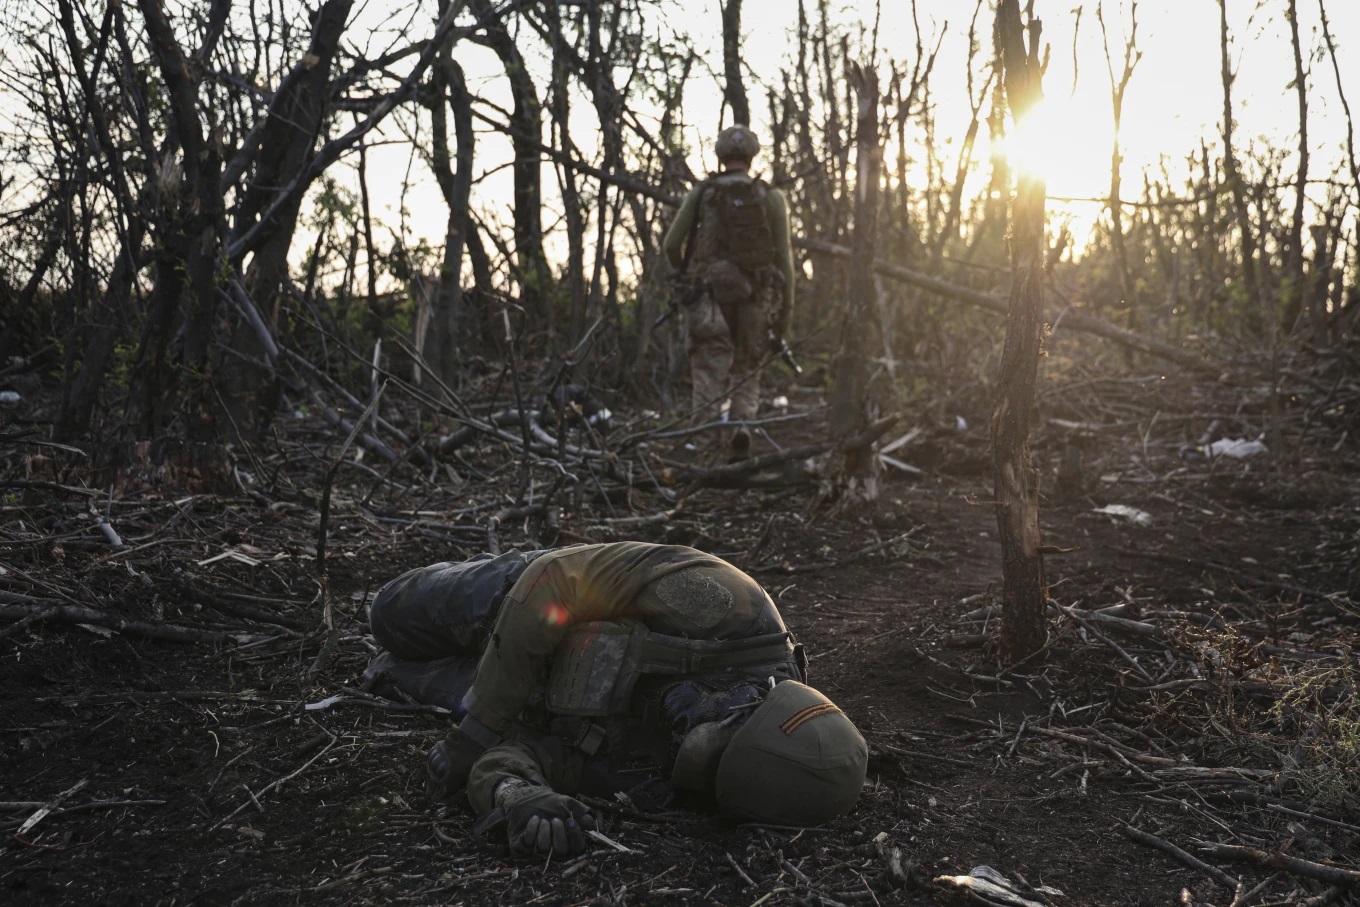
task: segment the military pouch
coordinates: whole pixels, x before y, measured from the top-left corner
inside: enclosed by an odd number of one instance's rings
[[[751,280],[738,265],[725,259],[718,259],[709,264],[706,270],[706,281],[712,298],[720,305],[728,305],[746,301],[754,295],[755,287]]]
[[[546,690],[546,704],[549,710],[560,715],[587,717],[601,717],[626,711],[639,672],[638,668],[648,631],[642,623],[597,621],[578,625],[569,632],[556,650]]]

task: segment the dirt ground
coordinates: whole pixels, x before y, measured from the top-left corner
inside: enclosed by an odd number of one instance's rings
[[[1054,611],[1050,646],[1033,661],[1003,672],[994,657],[1000,571],[983,414],[917,414],[886,437],[925,428],[892,455],[925,471],[887,470],[876,508],[816,507],[813,489],[695,489],[663,520],[654,501],[581,499],[562,509],[556,542],[634,538],[694,545],[733,560],[766,585],[811,657],[811,678],[859,724],[872,748],[868,781],[856,810],[828,826],[804,830],[734,825],[696,811],[639,812],[626,803],[596,803],[613,842],[567,863],[517,860],[472,837],[467,806],[436,807],[423,799],[422,756],[448,721],[426,707],[380,701],[360,690],[371,652],[362,604],[381,583],[406,568],[486,550],[485,478],[515,474],[513,452],[483,450],[460,466],[462,484],[407,481],[399,496],[365,467],[341,469],[329,511],[327,559],[336,643],[327,653],[316,561],[318,486],[296,493],[338,442],[315,441],[312,458],[275,452],[256,465],[297,480],[266,492],[215,494],[145,479],[90,499],[55,488],[80,484],[69,472],[50,488],[14,486],[0,514],[0,603],[11,609],[0,623],[0,824],[0,901],[13,905],[364,904],[938,904],[969,900],[948,878],[985,864],[1008,878],[1035,904],[1079,905],[1360,903],[1351,873],[1360,867],[1354,655],[1360,460],[1339,425],[1325,425],[1257,457],[1208,459],[1189,449],[1205,426],[1202,401],[1186,400],[1177,417],[1132,381],[1128,412],[1056,412],[1036,441],[1045,477],[1044,527]],[[56,613],[65,605],[200,633],[179,643]],[[1073,432],[1084,456],[1078,489],[1058,496],[1051,474]],[[542,526],[510,518],[494,529],[503,547],[538,547]],[[2,475],[36,481],[31,457],[51,453],[12,441]],[[1275,867],[1247,863],[1212,845],[1247,848],[1276,857]],[[658,463],[695,456],[678,442],[650,447]],[[1318,880],[1280,856],[1340,870],[1340,879]],[[1136,835],[1172,843],[1207,865],[1197,869]],[[90,513],[99,512],[125,539],[112,548]],[[797,444],[801,423],[780,424],[776,440]]]

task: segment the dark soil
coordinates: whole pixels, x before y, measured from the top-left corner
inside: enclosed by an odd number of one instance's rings
[[[1233,844],[1355,870],[1360,847],[1354,608],[1360,505],[1353,448],[1324,431],[1246,461],[1187,459],[1178,447],[1204,429],[1203,401],[1185,401],[1186,416],[1152,418],[1163,402],[1148,400],[1126,411],[1063,414],[1085,428],[1047,426],[1036,443],[1048,479],[1067,431],[1078,432],[1085,459],[1078,493],[1043,502],[1053,603],[1086,614],[1115,605],[1155,636],[1104,620],[1055,614],[1049,648],[1033,661],[1003,673],[994,656],[1000,571],[983,416],[967,431],[922,414],[919,438],[893,455],[928,469],[922,477],[888,471],[876,507],[817,504],[813,488],[693,490],[670,519],[646,518],[667,505],[635,494],[606,504],[588,483],[551,529],[558,543],[631,537],[693,544],[729,558],[764,582],[812,658],[812,679],[858,723],[872,747],[868,784],[852,814],[815,830],[738,827],[698,812],[639,813],[624,803],[598,803],[606,834],[630,852],[601,847],[569,863],[516,860],[471,836],[467,806],[436,807],[423,799],[422,755],[447,724],[441,714],[364,695],[360,676],[374,649],[363,622],[365,597],[395,573],[433,560],[459,559],[488,547],[487,516],[504,504],[492,485],[518,476],[514,450],[483,449],[458,465],[462,484],[433,485],[385,466],[341,469],[330,506],[327,559],[336,644],[327,656],[316,552],[321,465],[307,454],[256,452],[275,484],[226,495],[195,491],[189,478],[130,481],[91,502],[126,542],[113,549],[96,528],[86,498],[51,488],[22,488],[1,510],[0,604],[43,615],[19,627],[17,609],[0,624],[0,823],[0,901],[10,904],[932,904],[967,900],[943,880],[985,863],[1051,905],[1240,904],[1355,903],[1356,890],[1202,853],[1199,842]],[[188,643],[146,639],[138,630],[65,620],[51,609],[72,604],[144,622],[238,635]],[[1238,901],[1225,883],[1128,837],[1126,826],[1160,836],[1241,881]],[[13,442],[7,475],[77,486],[76,473],[41,472],[52,451]],[[547,530],[540,520],[508,518],[493,530],[502,546],[540,546]],[[322,459],[339,446],[320,423],[292,429]],[[1095,510],[1113,503],[1145,511],[1147,525]],[[397,494],[374,475],[394,475],[414,492]],[[42,805],[58,802],[50,814],[21,831]],[[696,456],[668,446],[662,459]]]

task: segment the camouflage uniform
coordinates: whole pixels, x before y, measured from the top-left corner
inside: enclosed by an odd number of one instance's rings
[[[663,243],[669,261],[676,269],[684,265],[686,240],[694,233],[694,248],[686,277],[707,281],[708,287],[685,311],[692,384],[692,415],[696,422],[714,421],[720,416],[722,400],[730,394],[729,418],[736,421],[754,418],[759,404],[759,367],[769,348],[768,332],[773,329],[780,338],[787,336],[794,298],[794,275],[787,204],[781,191],[755,179],[740,168],[712,175],[687,193]],[[764,197],[765,216],[771,248],[767,263],[745,269],[749,294],[725,299],[713,290],[712,268],[731,268],[731,261],[748,250],[728,248],[730,242],[715,225],[714,199],[728,186],[757,184]],[[723,158],[724,144],[736,144],[749,159],[760,146],[745,127],[731,127],[718,137],[719,158]]]
[[[605,795],[639,785],[638,767],[651,766],[650,790],[667,797],[672,786],[711,796],[722,786],[717,766],[724,747],[738,744],[744,729],[731,717],[759,711],[773,677],[782,698],[823,697],[800,684],[805,664],[771,598],[752,578],[725,561],[687,547],[623,542],[479,559],[465,564],[439,564],[409,572],[381,589],[369,617],[376,640],[391,652],[385,667],[417,698],[449,698],[462,690],[463,725],[489,735],[486,749],[474,756],[466,782],[470,803],[485,818],[504,812],[498,795],[508,780],[568,794],[579,791]],[[851,805],[863,777],[862,740],[842,715],[844,746],[817,748],[849,756],[830,769],[859,775],[838,782],[838,799],[825,808],[839,812]],[[758,753],[728,773],[733,815],[749,814],[741,798],[753,783],[742,774],[763,764]],[[426,685],[418,666],[442,655],[444,681]],[[837,730],[824,722],[803,734]],[[840,712],[828,703],[818,715]],[[700,726],[717,734],[693,735]],[[475,672],[467,670],[479,649]]]

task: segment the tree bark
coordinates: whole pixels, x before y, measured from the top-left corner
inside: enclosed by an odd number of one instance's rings
[[[585,322],[584,237],[586,224],[576,169],[557,161],[568,249],[566,268],[568,307],[568,337],[578,337]],[[552,51],[553,83],[550,98],[551,115],[556,135],[555,145],[568,155],[579,157],[570,130],[570,76],[572,67],[560,12],[556,6],[548,5],[542,11],[548,27]]]
[[[1220,28],[1221,73],[1224,118],[1223,129],[1225,175],[1232,194],[1236,219],[1240,235],[1241,273],[1249,308],[1258,305],[1261,299],[1260,285],[1256,268],[1256,243],[1250,220],[1245,188],[1238,168],[1233,146],[1233,133],[1234,129],[1231,88],[1234,80],[1229,57],[1229,34],[1225,0],[1218,0],[1220,8]]]
[[[1044,329],[1042,320],[1046,183],[1038,173],[1020,168],[1012,218],[1010,307],[1004,348],[991,417],[997,522],[1003,555],[1003,613],[1000,638],[1001,658],[1012,665],[1041,651],[1047,640],[1045,613],[1046,593],[1039,523],[1038,482],[1029,447],[1037,369]],[[1042,65],[1039,54],[1041,22],[1030,15],[1028,51],[1018,0],[1001,0],[997,16],[997,34],[1004,72],[1005,93],[1017,131],[1024,128],[1024,118],[1042,98]]]
[[[733,124],[750,125],[750,108],[741,73],[741,24],[742,0],[726,0],[722,9],[723,50],[725,83],[724,101],[732,112]]]
[[[1126,314],[1125,324],[1132,330],[1136,330],[1139,323],[1137,290],[1129,260],[1123,220],[1121,127],[1123,103],[1128,83],[1141,56],[1136,45],[1137,20],[1135,3],[1132,10],[1131,30],[1125,47],[1122,72],[1117,81],[1115,77],[1102,6],[1097,6],[1097,16],[1102,33],[1111,95],[1113,125],[1108,206],[1111,218],[1111,242],[1119,270],[1121,290]]]
[[[472,168],[475,150],[470,98],[466,89],[463,71],[452,55],[452,45],[450,41],[441,50],[432,72],[435,91],[431,109],[433,138],[432,155],[433,168],[449,212],[445,232],[445,246],[432,310],[433,351],[419,350],[423,356],[431,352],[435,371],[446,386],[454,387],[457,347],[462,317],[462,299],[461,276],[468,224],[468,207],[472,184]],[[448,141],[447,110],[453,110],[456,168],[451,165]],[[447,7],[448,0],[440,0],[441,15]]]
[[[1309,163],[1307,119],[1308,112],[1305,71],[1303,65],[1297,17],[1297,0],[1287,0],[1287,20],[1289,24],[1295,74],[1294,79],[1298,105],[1299,125],[1298,167],[1296,177],[1295,202],[1287,240],[1287,254],[1285,266],[1285,309],[1283,326],[1287,329],[1295,324],[1303,311],[1305,291],[1303,241],[1306,192]]]
[[[855,66],[851,73],[857,97],[856,120],[856,161],[854,227],[847,305],[843,314],[841,344],[834,367],[830,427],[835,436],[848,437],[859,432],[867,423],[867,331],[876,289],[873,274],[882,151],[878,128],[879,82],[873,67]],[[846,447],[844,469],[849,493],[871,501],[876,495],[873,471],[875,465],[870,446]]]
[[[216,438],[216,429],[208,394],[212,378],[204,373],[216,299],[224,204],[219,189],[222,164],[215,136],[204,135],[198,104],[199,68],[184,55],[160,0],[139,0],[158,69],[165,81],[173,131],[166,142],[172,150],[178,144],[182,163],[178,181],[162,170],[161,207],[163,217],[155,260],[156,278],[138,358],[139,385],[141,391],[139,427],[143,437],[154,437],[164,429],[178,403],[179,378],[189,376],[195,380],[183,405],[188,438],[201,441]],[[183,344],[178,368],[170,359],[169,343],[178,313],[183,321]]]
[[[328,91],[332,64],[354,0],[328,0],[315,15],[309,48],[298,65],[298,77],[286,79],[271,103],[259,144],[255,173],[246,188],[236,216],[237,232],[257,220],[270,206],[281,186],[286,186],[304,171],[312,156],[328,107]],[[263,308],[271,328],[276,325],[278,313],[278,291],[287,274],[287,257],[303,195],[299,192],[284,209],[279,210],[257,239],[246,283],[253,299]]]
[[[280,85],[259,129],[253,172],[235,212],[235,228],[238,236],[253,225],[259,225],[244,285],[269,330],[277,329],[282,304],[281,290],[288,276],[288,257],[304,193],[294,193],[282,207],[274,207],[282,188],[302,178],[314,156],[316,144],[329,109],[330,70],[354,0],[327,0],[314,15],[309,49]],[[280,388],[272,369],[251,364],[264,358],[257,328],[238,318],[234,320],[229,346],[235,353],[229,370],[224,369],[220,394],[235,428],[248,437],[258,434],[270,423]],[[242,166],[237,160],[230,167]]]
[[[470,7],[485,24],[484,37],[473,37],[489,46],[499,59],[508,79],[514,104],[511,114],[511,137],[513,150],[515,275],[520,287],[520,300],[527,312],[542,325],[549,325],[548,292],[551,276],[543,245],[540,153],[542,112],[537,91],[526,64],[505,24],[499,20],[490,0],[470,0]]]
[[[133,295],[136,276],[146,260],[142,249],[148,219],[134,205],[126,171],[110,132],[109,115],[99,101],[93,73],[85,68],[76,31],[72,6],[69,0],[59,0],[60,19],[93,133],[101,147],[106,149],[111,187],[120,207],[119,251],[102,291],[88,289],[79,295],[99,293],[92,314],[81,327],[73,328],[66,338],[68,358],[61,406],[53,433],[56,440],[74,440],[88,433],[99,398],[99,393],[120,336],[119,327],[127,321],[128,304]],[[109,7],[110,17],[126,66],[131,67],[132,52],[127,41],[121,7]],[[144,149],[150,160],[155,151],[139,107],[138,128]],[[150,181],[139,199],[151,207],[157,204],[155,181]],[[90,210],[87,204],[82,225],[84,232],[78,251],[88,251]],[[76,286],[91,281],[88,270],[81,268]],[[139,86],[128,86],[135,105],[140,99]],[[73,358],[77,349],[81,351],[78,369]],[[88,148],[72,149],[84,155]]]
[[[1357,160],[1354,137],[1354,125],[1348,101],[1345,94],[1335,46],[1332,36],[1325,6],[1325,0],[1318,0],[1321,30],[1327,47],[1336,83],[1338,95],[1346,121],[1346,138],[1347,162],[1352,181],[1352,189],[1360,193],[1360,165]]]

